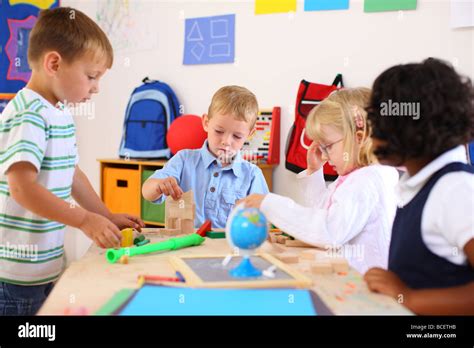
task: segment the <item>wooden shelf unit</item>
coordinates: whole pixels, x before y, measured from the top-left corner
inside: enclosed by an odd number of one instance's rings
[[[141,189],[143,182],[144,172],[150,171],[154,171],[163,167],[167,162],[167,160],[140,160],[128,159],[107,158],[105,159],[98,159],[100,166],[100,194],[101,198],[109,209],[115,213],[126,213],[135,214],[141,217],[147,225],[154,226],[164,226],[164,219],[156,218],[150,218],[146,210],[151,208],[149,203],[144,202],[141,196]],[[120,173],[120,170],[127,170],[128,175],[133,175],[132,180],[133,184],[129,189],[127,180],[123,179],[116,179],[117,186],[122,185],[123,190],[114,191],[115,187],[111,187],[110,179],[106,179],[111,172]],[[272,180],[274,164],[257,164],[262,171],[270,191],[272,191]],[[164,213],[164,206],[161,208],[155,207],[159,216],[162,208]],[[124,198],[123,193],[117,193],[120,191],[125,192],[126,198]],[[135,184],[138,179],[138,185]]]

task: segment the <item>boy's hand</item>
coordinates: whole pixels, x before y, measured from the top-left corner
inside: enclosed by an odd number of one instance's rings
[[[372,268],[365,273],[364,278],[370,290],[376,292],[387,295],[398,300],[400,295],[404,296],[403,297],[403,301],[406,302],[407,298],[411,291],[411,289],[405,285],[396,274],[390,271],[379,268]]]
[[[236,204],[237,205],[243,202],[247,208],[255,208],[259,209],[263,200],[264,199],[266,195],[260,194],[252,194],[241,200],[238,200]]]
[[[179,186],[175,177],[168,177],[166,178],[157,180],[156,190],[160,195],[163,194],[167,196],[171,196],[174,200],[179,200],[181,197],[183,193],[182,189]]]
[[[310,175],[317,171],[327,162],[322,160],[322,154],[320,149],[319,148],[319,143],[313,141],[308,150],[307,151],[307,171],[308,175]]]
[[[110,219],[120,230],[130,227],[130,228],[134,228],[140,232],[142,227],[143,229],[145,226],[144,222],[138,217],[132,215],[126,214],[111,214]]]
[[[121,233],[117,226],[113,224],[110,220],[98,214],[90,212],[87,212],[84,219],[79,227],[79,228],[101,248],[113,248],[120,247],[121,239]]]

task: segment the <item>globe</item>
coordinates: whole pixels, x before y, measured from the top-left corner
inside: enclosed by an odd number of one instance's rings
[[[258,248],[267,238],[268,228],[267,221],[264,215],[256,208],[243,208],[234,215],[230,224],[230,236],[232,244],[240,249],[250,250]]]
[[[240,264],[229,272],[231,276],[239,278],[247,278],[258,277],[262,275],[262,271],[254,267],[250,260],[251,251],[257,248],[266,240],[268,232],[268,225],[265,217],[257,208],[245,208],[242,203],[234,208],[230,215],[226,225],[226,233],[227,239],[231,247],[235,247],[242,251],[242,260]]]

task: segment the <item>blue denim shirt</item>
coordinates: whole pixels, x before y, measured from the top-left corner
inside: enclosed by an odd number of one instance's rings
[[[171,176],[175,177],[183,192],[193,190],[196,209],[194,225],[199,228],[207,220],[211,220],[213,228],[224,228],[228,217],[237,200],[241,199],[253,193],[267,194],[269,190],[261,169],[249,162],[242,159],[240,152],[236,156],[234,160],[230,165],[223,167],[217,158],[208,151],[207,139],[201,149],[193,150],[182,150],[172,157],[162,169],[156,171],[150,178],[162,179]],[[153,203],[161,203],[167,198],[163,195]]]

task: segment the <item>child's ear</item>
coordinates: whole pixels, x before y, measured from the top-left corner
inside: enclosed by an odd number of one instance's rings
[[[355,138],[358,145],[361,145],[365,137],[364,131],[360,130],[358,130],[357,132],[356,130]]]
[[[55,51],[52,51],[45,54],[43,62],[43,66],[47,74],[52,76],[52,75],[56,74],[59,69],[60,64],[62,61],[62,59],[59,53]]]
[[[250,132],[247,138],[249,138],[253,136],[256,131],[256,127],[253,127]]]
[[[205,131],[208,132],[208,127],[209,121],[208,114],[203,114],[202,119],[202,125]]]

